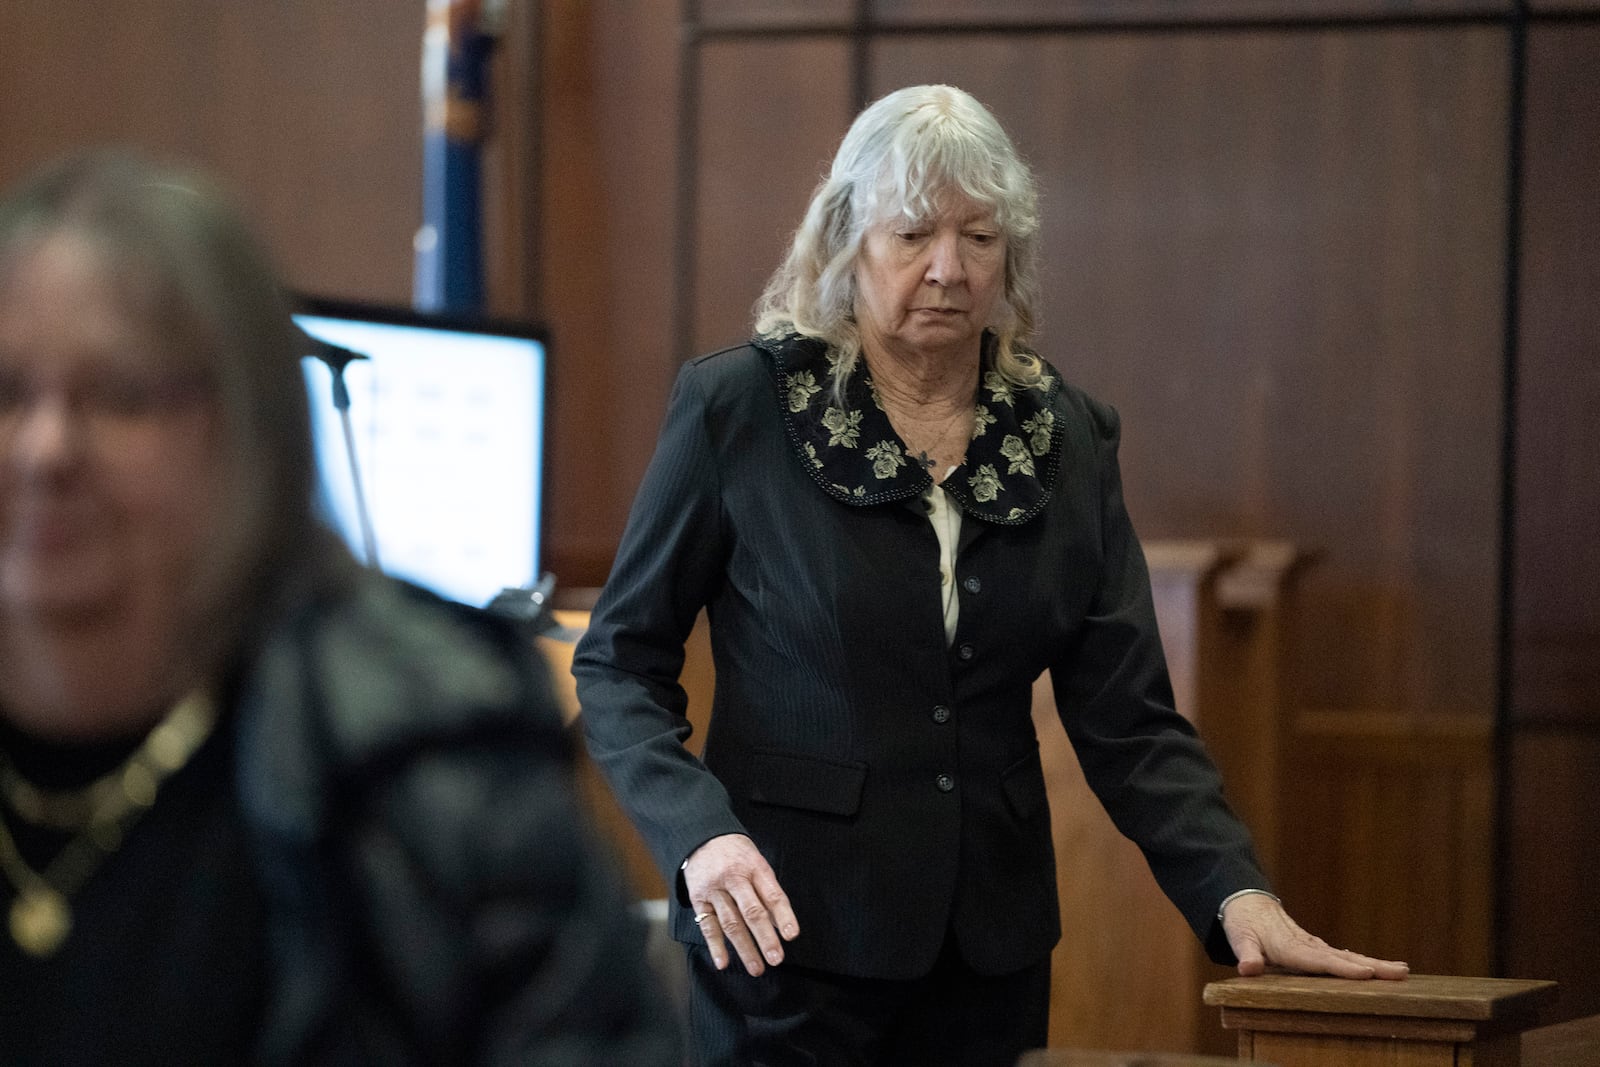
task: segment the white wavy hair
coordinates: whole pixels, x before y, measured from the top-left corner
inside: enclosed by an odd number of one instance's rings
[[[996,369],[1015,385],[1026,386],[1039,381],[1040,363],[1027,347],[1036,326],[1039,216],[1034,178],[994,116],[970,94],[947,85],[919,85],[894,91],[864,109],[844,136],[827,176],[817,187],[782,265],[772,275],[755,309],[757,336],[772,337],[795,333],[827,342],[835,356],[834,387],[840,390],[860,357],[861,341],[854,313],[857,290],[855,270],[867,229],[896,217],[918,224],[937,216],[942,198],[955,192],[992,211],[1006,248],[1004,286],[998,314]]]

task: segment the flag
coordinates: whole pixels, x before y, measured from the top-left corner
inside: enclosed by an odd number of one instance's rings
[[[422,51],[423,153],[423,221],[415,237],[414,306],[423,311],[473,311],[481,309],[484,293],[481,223],[481,150],[487,128],[487,72],[494,36],[489,27],[496,5],[493,0],[428,0]]]

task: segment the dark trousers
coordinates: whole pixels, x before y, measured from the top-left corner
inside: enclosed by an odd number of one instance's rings
[[[854,978],[784,964],[752,979],[735,956],[726,971],[717,972],[704,945],[689,946],[691,1039],[699,1067],[940,1067],[1013,1067],[1022,1052],[1047,1044],[1050,976],[1049,956],[1022,971],[999,976],[980,975],[967,966],[949,938],[933,970],[922,978],[906,981]]]

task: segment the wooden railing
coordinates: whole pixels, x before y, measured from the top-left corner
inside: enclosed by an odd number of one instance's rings
[[[1119,834],[1087,786],[1062,728],[1047,675],[1034,686],[1034,715],[1052,808],[1064,935],[1052,958],[1051,1047],[1193,1052],[1230,1052],[1232,1042],[1200,1000],[1204,985],[1230,973],[1210,963],[1180,915],[1157,887],[1139,850]],[[1196,724],[1223,776],[1232,804],[1251,829],[1268,872],[1275,868],[1280,842],[1278,794],[1283,743],[1282,730],[1290,703],[1284,677],[1285,626],[1305,554],[1285,542],[1165,541],[1145,545],[1157,615],[1179,711]]]

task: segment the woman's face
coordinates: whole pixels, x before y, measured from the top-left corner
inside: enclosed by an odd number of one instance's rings
[[[75,624],[133,614],[177,621],[205,548],[219,526],[226,476],[214,393],[198,375],[178,364],[171,340],[132,314],[114,286],[102,256],[82,237],[60,233],[22,254],[0,278],[0,613],[9,623]]]
[[[901,218],[873,225],[866,233],[855,271],[857,285],[856,316],[865,347],[908,357],[951,355],[976,358],[983,329],[990,324],[992,312],[1003,287],[1006,249],[992,211],[961,197],[946,197],[940,212],[932,219],[914,225]]]

